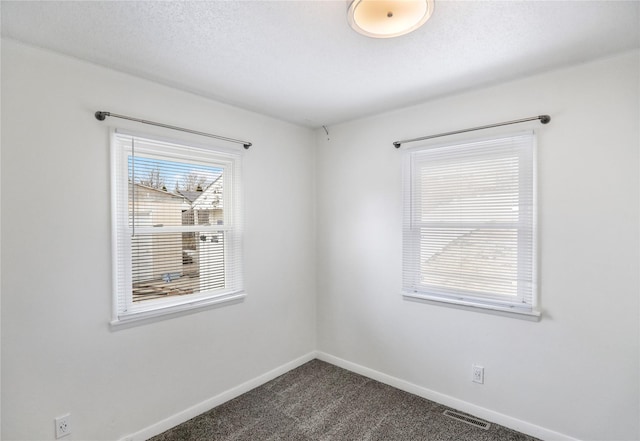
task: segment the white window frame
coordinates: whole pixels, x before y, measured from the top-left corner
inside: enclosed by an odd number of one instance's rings
[[[535,133],[531,131],[446,144],[419,147],[405,151],[403,161],[403,262],[402,295],[409,300],[419,300],[438,305],[446,305],[475,310],[485,310],[504,315],[527,316],[535,320],[539,319],[537,284],[537,269],[536,260],[537,248],[536,225],[537,212],[536,187],[536,140]],[[457,154],[463,152],[476,158],[483,158],[487,151],[497,145],[511,142],[515,139],[514,144],[518,144],[518,192],[527,192],[518,201],[526,200],[531,202],[520,203],[517,225],[517,278],[515,282],[518,294],[516,296],[491,293],[489,289],[481,293],[449,286],[425,283],[421,274],[424,256],[421,261],[421,228],[427,228],[422,219],[419,182],[420,163],[427,161],[438,161],[449,154]],[[466,224],[460,220],[464,228],[471,227],[482,228],[472,223]],[[521,243],[523,237],[532,238],[525,244]]]
[[[243,219],[241,183],[242,152],[215,146],[172,140],[155,136],[114,129],[111,134],[112,251],[113,269],[113,309],[111,325],[115,327],[177,314],[195,309],[238,302],[247,295],[244,290],[242,256]],[[132,140],[134,155],[212,166],[223,169],[224,180],[223,197],[225,206],[223,225],[170,227],[135,227],[136,233],[144,234],[186,232],[192,230],[218,232],[225,235],[225,284],[225,288],[181,296],[177,296],[143,301],[134,303],[132,293],[132,230],[129,220],[129,183],[128,158],[132,151],[131,144]]]

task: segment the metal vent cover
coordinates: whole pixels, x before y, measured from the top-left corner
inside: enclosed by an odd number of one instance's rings
[[[446,410],[442,413],[448,417],[456,420],[473,426],[479,428],[486,430],[489,430],[491,424],[487,422],[474,417],[463,414],[450,410]]]

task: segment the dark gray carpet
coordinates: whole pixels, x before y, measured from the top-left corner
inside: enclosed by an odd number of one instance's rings
[[[318,360],[313,360],[300,367],[151,439],[152,441],[197,440],[251,441],[274,440],[318,441],[329,440],[408,441],[424,440],[443,441],[536,441],[536,439],[494,424],[486,430],[453,420],[442,414],[446,407]]]

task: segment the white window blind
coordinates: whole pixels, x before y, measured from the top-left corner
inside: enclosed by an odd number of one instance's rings
[[[437,301],[536,315],[536,253],[535,140],[533,132],[496,138],[406,151],[404,160],[403,295]]]
[[[114,323],[153,316],[236,299],[243,296],[242,251],[242,228],[240,190],[241,157],[237,152],[174,143],[122,133],[114,132],[112,139],[114,238]]]

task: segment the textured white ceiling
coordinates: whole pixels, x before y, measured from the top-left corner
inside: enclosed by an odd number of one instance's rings
[[[1,1],[2,36],[50,49],[225,102],[309,127],[329,125],[420,102],[440,96],[586,61],[640,46],[640,1],[436,1],[434,14],[425,26],[410,34],[394,39],[371,39],[355,33],[346,22],[347,1],[140,1],[28,2]]]

